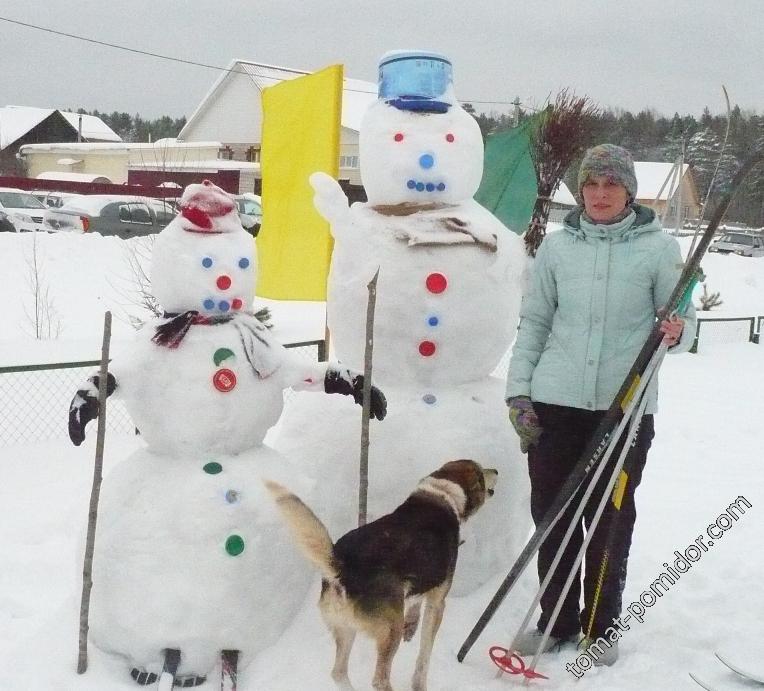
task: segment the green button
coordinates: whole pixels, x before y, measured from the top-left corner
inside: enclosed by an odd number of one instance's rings
[[[203,470],[207,473],[212,475],[219,474],[223,469],[221,464],[217,462],[210,462],[203,466]]]
[[[233,351],[227,348],[220,348],[215,351],[213,357],[214,363],[217,367],[226,360],[230,358],[234,358],[234,354]]]
[[[243,552],[245,547],[243,538],[238,535],[232,535],[227,538],[225,545],[225,548],[227,553],[232,556],[238,556]]]

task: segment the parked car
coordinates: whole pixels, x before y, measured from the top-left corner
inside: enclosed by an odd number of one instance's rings
[[[45,207],[41,202],[28,192],[14,188],[0,188],[0,210],[5,214],[7,219],[18,232],[46,230],[43,222]]]
[[[251,234],[256,237],[259,231],[262,221],[262,204],[260,196],[250,193],[234,196],[242,226]]]
[[[16,232],[16,229],[8,214],[4,211],[0,211],[0,232]]]
[[[31,194],[44,204],[45,208],[59,208],[72,200],[81,198],[83,195],[74,193],[42,190],[31,191]]]
[[[733,253],[742,256],[755,257],[764,256],[764,237],[758,234],[742,232],[727,232],[711,244],[708,251],[726,254]]]
[[[71,201],[56,209],[48,209],[45,213],[45,224],[56,230],[93,233],[99,233],[105,236],[115,236],[126,238],[156,234],[174,218],[175,212],[171,204],[162,200],[144,197],[104,195],[88,195]]]

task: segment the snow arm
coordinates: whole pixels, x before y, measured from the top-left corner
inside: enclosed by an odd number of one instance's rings
[[[298,378],[291,384],[293,389],[318,392],[322,391],[328,394],[338,394],[352,397],[355,403],[359,405],[363,404],[364,375],[342,367],[337,363],[306,363],[300,367]],[[382,420],[386,414],[386,400],[384,394],[377,387],[372,385],[371,390],[371,407],[370,412],[371,418]]]
[[[347,198],[340,185],[334,178],[323,172],[316,172],[310,176],[309,181],[314,190],[314,205],[319,213],[332,227],[332,232],[335,233],[335,226],[343,226],[350,222],[350,212]]]
[[[85,439],[85,428],[88,422],[98,417],[99,411],[98,393],[99,389],[100,376],[97,374],[90,377],[80,386],[72,400],[69,409],[69,416],[68,429],[70,439],[75,446],[79,446]],[[107,397],[113,393],[117,386],[115,377],[111,373],[107,373],[107,388],[106,393]]]

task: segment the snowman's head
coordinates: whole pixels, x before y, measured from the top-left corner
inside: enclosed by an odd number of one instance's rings
[[[191,184],[185,190],[180,201],[180,214],[157,235],[152,255],[151,270],[152,292],[164,310],[171,313],[195,310],[208,316],[249,308],[253,299],[257,265],[255,245],[252,238],[242,227],[235,202],[225,191],[206,180],[201,184]]]
[[[418,112],[399,109],[380,100],[368,107],[361,126],[359,140],[361,176],[370,204],[429,203],[439,202],[453,204],[472,198],[477,190],[481,180],[483,165],[483,142],[479,127],[475,119],[454,102],[445,113]]]

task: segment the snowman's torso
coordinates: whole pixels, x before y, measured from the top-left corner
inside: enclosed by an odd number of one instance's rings
[[[462,383],[489,375],[508,348],[517,322],[520,299],[520,278],[525,261],[521,240],[472,200],[438,212],[416,213],[406,216],[383,216],[367,205],[353,205],[348,227],[334,229],[335,240],[329,284],[328,320],[338,358],[353,367],[362,367],[369,281],[379,266],[374,327],[374,376],[377,383],[404,382],[429,385]],[[439,226],[457,228],[463,223],[468,235],[455,230],[432,230]]]
[[[161,453],[197,453],[202,449],[210,452],[235,453],[260,445],[267,431],[278,419],[282,411],[284,383],[278,358],[283,349],[266,335],[270,345],[257,344],[263,354],[263,378],[255,372],[244,351],[241,332],[233,322],[212,325],[196,324],[191,327],[176,349],[158,345],[151,340],[155,333],[156,322],[147,324],[139,334],[132,351],[123,361],[116,360],[113,370],[118,382],[118,394],[123,398],[136,426],[152,449]]]

